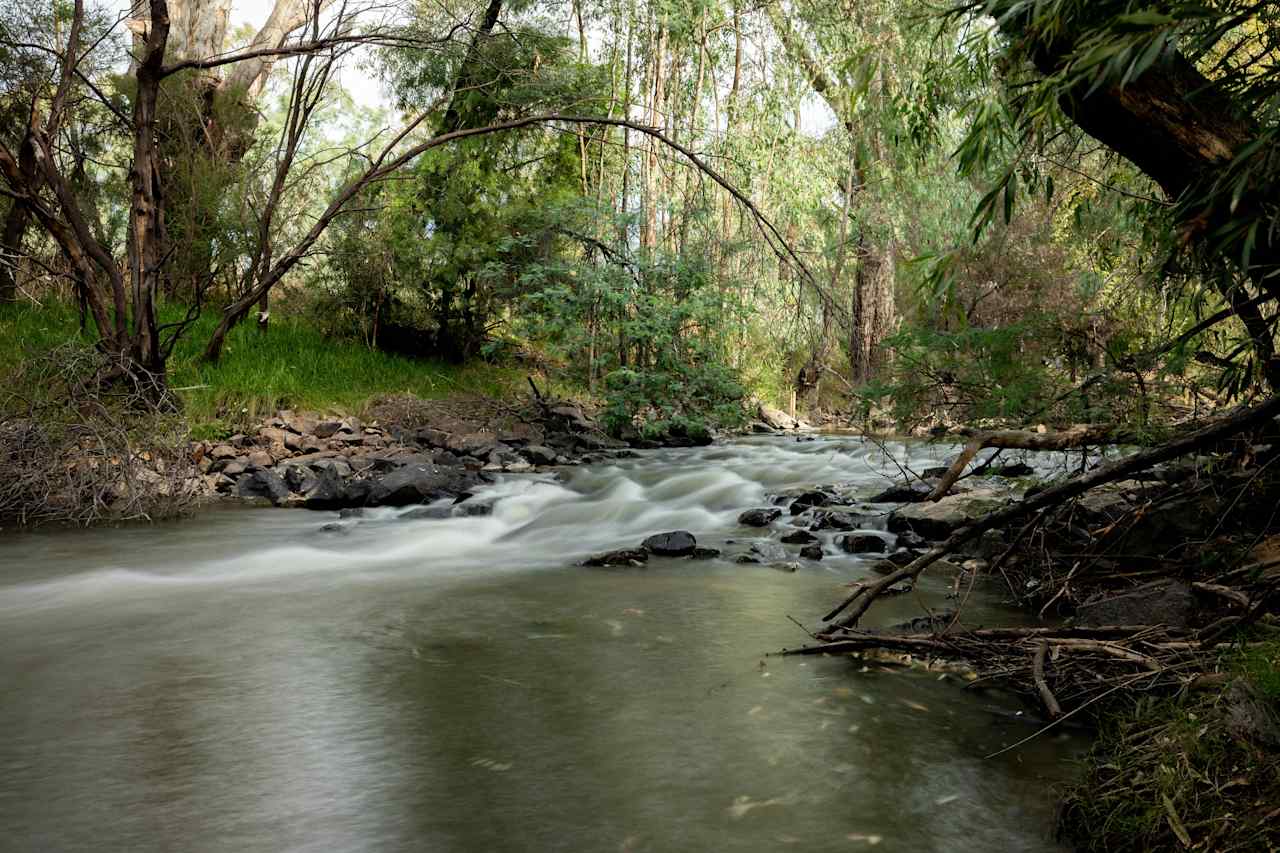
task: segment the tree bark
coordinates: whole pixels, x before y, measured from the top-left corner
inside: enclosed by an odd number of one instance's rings
[[[1208,246],[1230,223],[1257,221],[1248,269],[1243,271],[1259,291],[1280,299],[1280,277],[1273,275],[1280,266],[1280,236],[1266,213],[1277,191],[1273,181],[1253,179],[1234,194],[1235,180],[1224,180],[1243,166],[1251,166],[1253,176],[1269,175],[1268,159],[1274,157],[1274,145],[1261,145],[1241,163],[1236,162],[1247,147],[1261,138],[1263,130],[1254,118],[1240,113],[1231,99],[1178,50],[1168,47],[1163,56],[1142,74],[1123,83],[1113,82],[1090,91],[1091,81],[1082,82],[1059,98],[1060,109],[1082,130],[1125,158],[1152,179],[1176,205],[1177,224],[1185,243],[1210,249],[1211,253],[1236,263],[1244,259],[1247,230]],[[1003,31],[1022,45],[1037,71],[1048,78],[1068,71],[1083,32],[1068,32],[1051,41],[1032,23],[1037,4],[1022,4],[1021,10],[1006,1],[993,11]],[[1273,391],[1280,388],[1280,368],[1269,333],[1263,334],[1252,316],[1240,315],[1249,329],[1261,369]]]
[[[23,239],[30,214],[26,204],[20,201],[14,200],[5,218],[3,234],[0,238],[0,303],[11,303],[17,300],[17,266],[21,255]]]

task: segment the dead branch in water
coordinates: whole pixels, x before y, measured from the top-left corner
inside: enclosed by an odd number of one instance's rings
[[[967,466],[981,450],[989,448],[1048,451],[1060,451],[1107,444],[1119,444],[1133,441],[1135,437],[1132,433],[1109,426],[1082,426],[1063,431],[1041,433],[1037,432],[1016,430],[1001,430],[980,433],[968,442],[927,499],[936,502],[946,495],[960,478]]]
[[[1210,423],[1200,429],[1158,447],[1115,460],[1030,496],[1010,506],[987,515],[956,531],[944,541],[902,568],[864,586],[860,586],[823,620],[830,621],[848,609],[838,627],[849,629],[855,627],[877,597],[894,585],[905,580],[914,580],[932,564],[988,530],[1003,527],[1033,512],[1055,506],[1101,485],[1128,478],[1137,473],[1215,444],[1248,429],[1261,425],[1280,414],[1280,396],[1272,396],[1255,406],[1246,408]]]

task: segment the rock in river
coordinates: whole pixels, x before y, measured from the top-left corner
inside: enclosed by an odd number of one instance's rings
[[[1007,493],[983,489],[976,489],[971,492],[944,497],[940,501],[914,504],[895,510],[888,516],[888,530],[897,534],[909,530],[930,540],[944,539],[957,529],[1005,505]]]
[[[696,540],[691,533],[684,531],[674,531],[652,535],[642,542],[642,548],[655,555],[672,557],[687,556],[693,553],[697,547]]]
[[[742,513],[738,518],[738,523],[746,526],[757,527],[765,527],[769,525],[781,515],[781,510],[777,508],[756,508]]]
[[[885,539],[873,533],[860,533],[843,534],[836,540],[841,549],[848,553],[883,553],[888,549]]]
[[[867,500],[871,503],[916,503],[924,501],[933,490],[922,483],[908,483],[896,485],[882,491]]]
[[[751,545],[750,550],[751,554],[760,560],[766,562],[785,562],[788,558],[788,553],[786,549],[778,543],[772,542],[758,542]]]
[[[650,553],[643,549],[622,549],[593,556],[584,561],[582,565],[593,567],[618,566],[640,566],[647,562]]]
[[[374,481],[365,502],[368,506],[402,506],[426,502],[443,497],[451,497],[462,491],[473,487],[477,481],[473,475],[461,468],[439,466],[427,463],[415,463],[393,470]]]
[[[289,497],[290,491],[281,478],[272,471],[261,469],[241,475],[236,482],[235,493],[238,497],[247,498],[265,498],[277,504],[283,501]]]

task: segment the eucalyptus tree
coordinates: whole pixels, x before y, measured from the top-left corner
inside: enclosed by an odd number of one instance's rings
[[[1227,364],[1229,385],[1239,390],[1259,375],[1273,390],[1280,389],[1280,362],[1275,353],[1275,315],[1268,305],[1280,296],[1280,206],[1277,185],[1280,174],[1280,15],[1274,3],[1240,1],[1146,3],[1065,0],[1002,0],[956,4],[952,14],[970,30],[966,61],[988,62],[1008,79],[1004,97],[978,114],[960,155],[966,164],[985,165],[993,152],[1010,150],[991,141],[1012,139],[1018,160],[1006,163],[978,213],[982,222],[1012,208],[1021,188],[1047,191],[1047,183],[1026,156],[1082,131],[1134,166],[1162,197],[1145,204],[1145,219],[1160,239],[1159,254],[1163,271],[1191,270],[1216,291],[1246,331],[1248,343],[1221,356],[1205,352],[1205,360]]]

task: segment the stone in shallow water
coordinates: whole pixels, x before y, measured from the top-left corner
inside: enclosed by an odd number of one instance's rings
[[[929,539],[939,540],[944,539],[957,529],[966,525],[989,513],[1002,508],[1006,503],[1007,493],[993,490],[977,489],[968,493],[946,496],[939,501],[908,505],[889,514],[888,527],[890,532],[899,533],[910,531]]]
[[[925,500],[932,490],[927,486],[921,483],[897,484],[867,499],[871,503],[917,503]]]
[[[818,538],[806,530],[797,530],[781,536],[781,542],[788,544],[797,544],[804,545],[816,542]]]
[[[717,558],[721,555],[721,551],[715,548],[695,547],[693,551],[690,555],[690,559],[696,560]]]
[[[765,527],[769,525],[781,515],[781,510],[777,508],[756,508],[742,513],[738,518],[738,523],[746,526],[759,527]]]
[[[816,544],[812,544],[804,547],[799,552],[801,557],[812,560],[822,560],[825,555],[821,546]]]
[[[670,556],[674,557],[687,556],[693,553],[696,547],[696,540],[692,534],[686,531],[673,531],[653,535],[645,539],[642,544],[642,548],[657,556]]]
[[[790,514],[797,515],[815,507],[826,506],[834,500],[834,496],[822,491],[812,490],[801,494],[795,497],[790,506]]]
[[[839,536],[836,542],[845,552],[858,554],[863,553],[884,553],[887,549],[887,544],[884,538],[872,533],[853,533]]]
[[[650,553],[642,549],[621,549],[593,556],[584,561],[582,565],[593,567],[620,566],[640,566],[647,562]]]
[[[856,530],[863,526],[861,518],[851,513],[836,511],[824,511],[816,514],[814,522],[810,526],[810,530],[834,530],[843,531]]]
[[[751,545],[750,551],[752,555],[765,562],[779,562],[786,561],[788,556],[787,550],[778,543],[770,542],[758,542]]]

